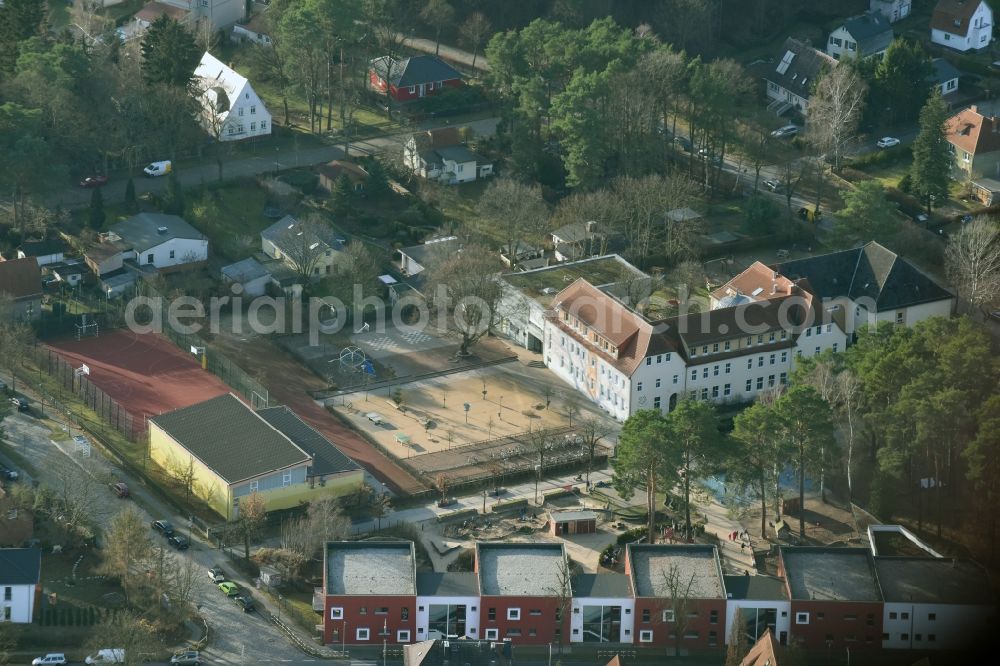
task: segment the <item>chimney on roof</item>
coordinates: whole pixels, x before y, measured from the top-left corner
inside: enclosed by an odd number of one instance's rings
[[[169,229],[165,226],[160,226],[158,227],[157,228],[157,232],[159,235],[163,235],[167,233]]]
[[[970,107],[970,111],[973,113],[978,113],[978,109],[977,105],[971,105]]]

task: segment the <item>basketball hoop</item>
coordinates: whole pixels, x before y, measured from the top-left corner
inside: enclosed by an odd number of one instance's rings
[[[82,364],[79,368],[75,369],[74,372],[75,377],[79,378],[85,376],[89,376],[90,372],[90,368],[86,364]]]
[[[91,315],[85,314],[80,315],[80,322],[76,324],[76,338],[78,341],[85,337],[97,337],[99,334],[99,328],[98,324]]]
[[[355,333],[358,334],[366,332],[370,329],[370,324],[366,322],[367,323],[364,323],[362,327],[358,329]]]
[[[201,356],[205,354],[205,347],[201,346],[190,346],[190,353],[196,356]]]

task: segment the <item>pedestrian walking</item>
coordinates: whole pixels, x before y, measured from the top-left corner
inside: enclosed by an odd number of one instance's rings
[[[743,553],[745,548],[745,545],[742,541],[740,544],[741,549],[741,553]]]

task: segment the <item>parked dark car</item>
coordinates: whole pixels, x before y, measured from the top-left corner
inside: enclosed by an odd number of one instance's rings
[[[188,549],[190,544],[187,538],[176,534],[173,534],[167,538],[167,542],[176,549],[180,551]]]
[[[10,397],[10,403],[20,412],[25,412],[30,410],[30,406],[29,402],[26,398],[18,396]]]
[[[108,181],[108,177],[105,175],[94,175],[83,178],[80,182],[80,187],[85,188],[91,188],[100,187],[106,185]]]
[[[6,465],[0,462],[0,478],[9,481],[14,481],[19,479],[19,472],[6,466]]]
[[[166,538],[174,534],[174,529],[171,523],[165,520],[156,520],[150,525],[153,529],[162,533]]]
[[[130,497],[130,492],[128,487],[126,483],[122,482],[119,482],[111,484],[111,488],[117,497],[124,499]]]
[[[252,598],[248,594],[244,593],[233,597],[234,602],[246,613],[254,612],[256,610],[254,602]]]

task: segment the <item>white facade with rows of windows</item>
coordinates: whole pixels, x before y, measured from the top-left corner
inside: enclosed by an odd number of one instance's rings
[[[848,339],[842,324],[823,313],[823,322],[803,328],[777,328],[752,334],[701,340],[707,336],[676,331],[676,324],[647,322],[610,296],[579,280],[562,293],[568,298],[557,298],[545,328],[544,355],[547,368],[615,418],[622,421],[639,409],[671,410],[683,398],[721,402],[745,402],[753,399],[762,391],[788,382],[798,356],[811,357],[829,349],[836,352],[845,349]],[[732,316],[732,309],[722,308],[707,315],[711,327],[711,319]],[[779,307],[771,303],[738,306],[744,308]],[[620,346],[609,343],[609,338],[618,338]],[[582,299],[587,299],[587,305],[577,308]]]

